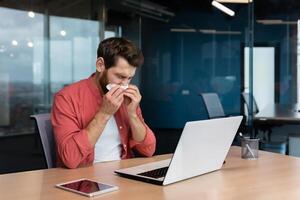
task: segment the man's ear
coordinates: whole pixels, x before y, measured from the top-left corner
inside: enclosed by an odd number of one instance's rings
[[[96,63],[96,70],[100,73],[104,71],[105,70],[105,66],[104,59],[102,57],[98,57],[100,58],[97,58]]]

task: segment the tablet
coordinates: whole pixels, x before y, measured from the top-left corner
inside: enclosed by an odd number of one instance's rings
[[[83,178],[85,179],[81,179],[68,182],[64,183],[57,184],[56,187],[73,192],[83,195],[91,197],[109,192],[114,191],[119,189],[117,188],[119,187],[104,183],[102,183],[98,182],[87,179]]]

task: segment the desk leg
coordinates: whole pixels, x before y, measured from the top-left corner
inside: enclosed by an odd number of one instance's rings
[[[268,140],[270,143],[271,139],[272,130],[271,129],[267,131],[268,136]]]
[[[258,134],[258,130],[255,126],[254,128],[254,130],[255,136],[254,134],[255,138],[257,138]]]

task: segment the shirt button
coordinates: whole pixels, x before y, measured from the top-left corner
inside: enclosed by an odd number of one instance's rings
[[[119,126],[120,131],[123,127],[121,126]]]
[[[125,143],[124,145],[123,145],[125,149],[127,146]]]

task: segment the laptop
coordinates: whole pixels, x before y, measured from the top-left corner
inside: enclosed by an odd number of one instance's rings
[[[191,121],[186,123],[172,158],[153,162],[128,168],[119,169],[115,171],[118,175],[128,178],[160,185],[166,185],[191,178],[197,176],[218,170],[221,168],[242,120],[243,116],[237,116],[233,117],[196,121]]]

